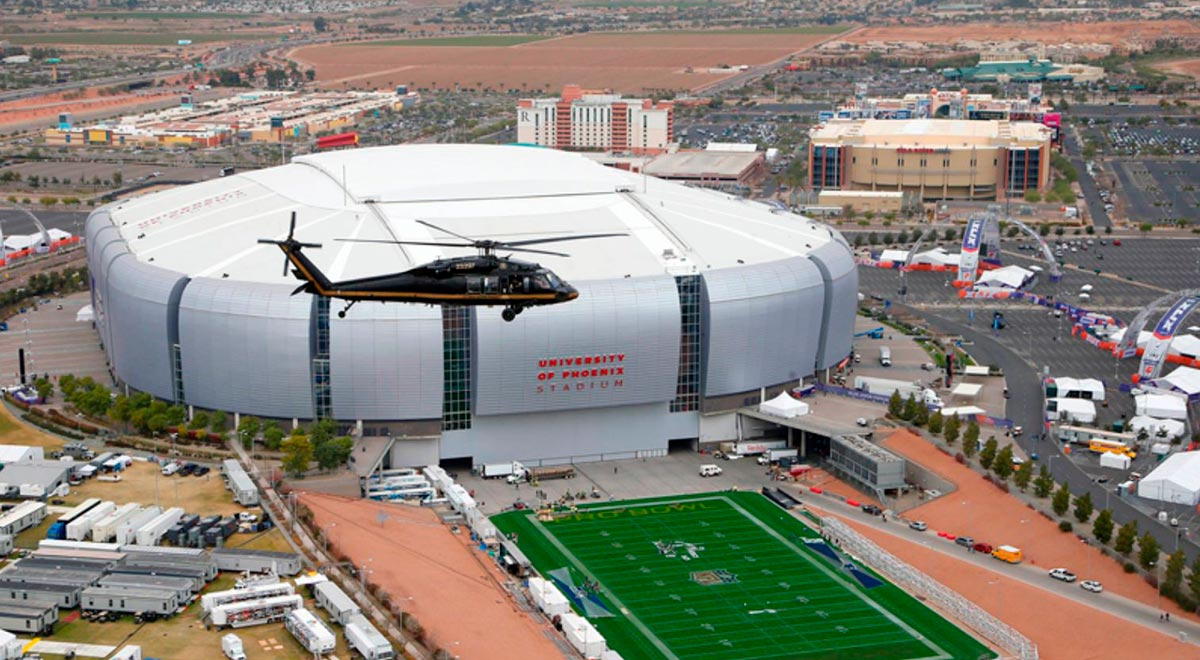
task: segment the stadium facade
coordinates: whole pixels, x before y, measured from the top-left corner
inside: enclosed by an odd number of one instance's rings
[[[296,157],[291,164],[212,180],[111,204],[90,214],[86,232],[96,323],[114,375],[125,387],[198,408],[287,420],[327,417],[358,426],[364,435],[395,437],[392,463],[424,463],[440,459],[578,461],[665,453],[670,441],[714,441],[736,437],[736,411],[839,362],[851,352],[858,279],[850,250],[841,235],[824,225],[747,200],[604,167],[576,154],[527,147],[427,145],[363,149]],[[282,254],[256,239],[285,237],[291,212],[297,212],[297,239],[324,245],[305,252],[333,280],[396,272],[443,257],[468,256],[470,249],[335,241],[339,238],[439,241],[450,238],[414,221],[423,219],[468,236],[503,240],[600,232],[625,232],[627,236],[562,244],[572,257],[543,256],[539,261],[580,290],[577,301],[527,310],[511,323],[502,321],[499,308],[362,303],[338,319],[341,302],[293,292],[299,282],[282,273]]]

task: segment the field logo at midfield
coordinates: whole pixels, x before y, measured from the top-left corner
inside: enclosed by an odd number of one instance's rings
[[[726,584],[733,584],[738,582],[737,575],[725,569],[710,570],[694,572],[690,574],[690,579],[698,584],[702,586],[716,586]]]

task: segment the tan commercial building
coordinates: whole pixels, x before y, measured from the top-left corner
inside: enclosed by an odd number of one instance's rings
[[[960,199],[969,200],[989,200],[1021,195],[1032,189],[1043,191],[1049,183],[1050,170],[1051,128],[1031,122],[936,120],[861,120],[831,121],[810,130],[809,169],[810,187],[816,190],[860,190],[914,192],[924,200]]]
[[[585,90],[576,85],[567,85],[559,98],[519,99],[517,110],[517,139],[519,143],[534,144],[568,150],[598,150],[622,153],[647,154],[665,153],[673,138],[673,103],[669,101],[652,101],[648,99],[625,99],[606,90]]]

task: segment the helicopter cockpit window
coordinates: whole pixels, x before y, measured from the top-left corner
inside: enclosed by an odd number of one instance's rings
[[[549,282],[544,274],[536,274],[533,279],[535,288],[541,290],[545,290],[550,288]]]
[[[546,276],[551,287],[557,289],[560,285],[560,281],[552,272],[547,272]]]

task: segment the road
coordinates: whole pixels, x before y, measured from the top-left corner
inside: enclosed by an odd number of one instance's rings
[[[179,68],[172,70],[114,76],[99,78],[78,80],[47,86],[27,88],[0,93],[0,102],[12,101],[42,95],[56,93],[70,90],[101,86],[114,86],[146,81],[152,81],[162,78],[189,73],[190,69]]]
[[[1065,130],[1064,142],[1069,154],[1069,160],[1078,172],[1078,180],[1086,202],[1094,225],[1101,229],[1113,226],[1092,176],[1088,174],[1085,162],[1081,155],[1083,149],[1076,130],[1072,127]]]
[[[884,522],[876,516],[853,517],[853,522],[865,525],[938,553],[952,560],[968,562],[997,575],[1018,581],[1154,630],[1158,632],[1178,637],[1179,633],[1185,633],[1190,644],[1200,644],[1200,622],[1180,617],[1167,624],[1159,620],[1160,611],[1156,608],[1111,592],[1096,594],[1085,591],[1075,583],[1066,583],[1049,578],[1046,569],[1024,564],[1013,566],[1001,563],[984,553],[966,553],[962,549],[927,532],[920,532],[910,529],[901,521]],[[821,511],[821,506],[812,506],[812,497],[805,497],[805,505]]]
[[[1170,528],[1121,499],[1113,496],[1108,487],[1094,483],[1086,471],[1063,455],[1059,443],[1034,440],[1044,433],[1043,418],[1043,394],[1038,373],[1025,359],[1008,349],[984,332],[928,310],[917,310],[899,304],[899,307],[921,316],[940,331],[953,335],[959,335],[975,344],[966,348],[977,361],[1000,367],[1005,374],[1011,396],[1007,404],[1006,416],[1025,428],[1025,433],[1014,440],[1028,453],[1039,452],[1042,464],[1047,464],[1051,474],[1058,483],[1067,482],[1072,493],[1077,496],[1089,491],[1094,502],[1109,502],[1117,525],[1136,519],[1139,533],[1150,532],[1165,551],[1172,551],[1176,546],[1185,552],[1190,564],[1200,553],[1200,547],[1187,538],[1180,538],[1179,533],[1182,528]]]

